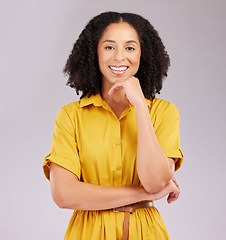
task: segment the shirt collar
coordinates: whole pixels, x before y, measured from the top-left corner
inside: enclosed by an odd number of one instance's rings
[[[100,95],[101,94],[96,94],[98,95],[93,95],[89,97],[86,96],[81,99],[80,102],[80,107],[84,107],[92,104],[96,106],[101,106],[103,101],[103,100]]]
[[[150,99],[145,98],[147,103],[148,107],[151,108],[152,102],[153,100],[150,96]]]
[[[93,95],[89,97],[83,97],[80,101],[80,107],[84,107],[92,104],[95,106],[102,106],[103,102],[103,100],[101,96],[99,95],[101,94],[96,94],[98,95]],[[153,99],[152,98],[148,99],[146,97],[146,101],[149,108],[151,107]]]

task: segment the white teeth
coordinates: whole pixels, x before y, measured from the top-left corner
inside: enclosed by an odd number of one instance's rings
[[[123,71],[127,70],[128,67],[116,67],[110,66],[110,70],[111,69],[114,71]]]

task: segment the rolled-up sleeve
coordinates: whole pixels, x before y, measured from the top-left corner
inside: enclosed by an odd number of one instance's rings
[[[160,145],[168,158],[173,158],[175,162],[175,170],[179,169],[181,165],[183,160],[183,156],[182,152],[180,148],[180,116],[178,110],[174,104],[170,103],[169,103],[165,109],[161,119],[161,121],[157,128],[155,133]]]
[[[43,164],[43,170],[45,175],[48,180],[50,180],[50,163],[52,162],[57,164],[72,172],[80,179],[81,175],[81,166],[80,162],[76,136],[75,131],[75,123],[70,117],[65,108],[63,107],[59,112],[56,118],[54,127],[53,136],[50,152],[45,158]]]

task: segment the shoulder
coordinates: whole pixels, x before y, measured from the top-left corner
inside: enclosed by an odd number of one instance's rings
[[[149,104],[149,109],[150,115],[152,119],[155,123],[165,121],[165,120],[168,121],[171,119],[175,120],[179,120],[180,117],[179,112],[176,106],[172,103],[162,99],[156,98],[152,100],[152,99],[146,101],[149,101],[148,106]]]
[[[62,106],[57,115],[56,120],[63,122],[65,122],[69,120],[69,121],[74,122],[76,118],[77,114],[78,116],[80,101],[76,101],[78,102],[72,102],[63,106]]]
[[[150,99],[146,99],[148,105],[150,110],[155,111],[157,110],[161,112],[167,110],[174,111],[178,111],[177,107],[172,103],[168,101],[158,98],[151,99],[150,97]]]
[[[156,98],[152,100],[151,107],[152,110],[158,110],[158,112],[168,112],[175,113],[179,114],[177,107],[172,103],[168,101],[162,99]]]
[[[68,113],[70,114],[76,111],[78,111],[80,104],[81,99],[80,101],[72,102],[63,106],[62,109]]]

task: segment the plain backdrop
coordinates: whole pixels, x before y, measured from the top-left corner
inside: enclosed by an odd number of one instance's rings
[[[175,175],[181,187],[181,195],[177,201],[168,206],[165,198],[155,204],[159,210],[164,220],[172,240],[201,240],[224,239],[226,209],[225,205],[226,189],[225,173],[226,169],[225,157],[226,129],[225,73],[226,67],[226,26],[226,0],[191,0],[187,1],[173,0],[169,1],[139,0],[112,1],[102,0],[0,0],[0,146],[1,150],[0,199],[0,239],[9,240],[15,239],[20,240],[62,240],[64,236],[72,211],[59,209],[54,203],[51,197],[49,182],[45,179],[42,169],[42,163],[45,156],[49,153],[55,117],[62,106],[73,101],[77,101],[78,97],[73,90],[65,85],[67,79],[61,72],[74,43],[81,31],[90,19],[101,12],[111,10],[132,12],[140,14],[149,20],[159,32],[162,39],[171,58],[171,66],[161,94],[156,96],[174,103],[178,107],[181,117],[181,147],[185,157],[182,167]]]

